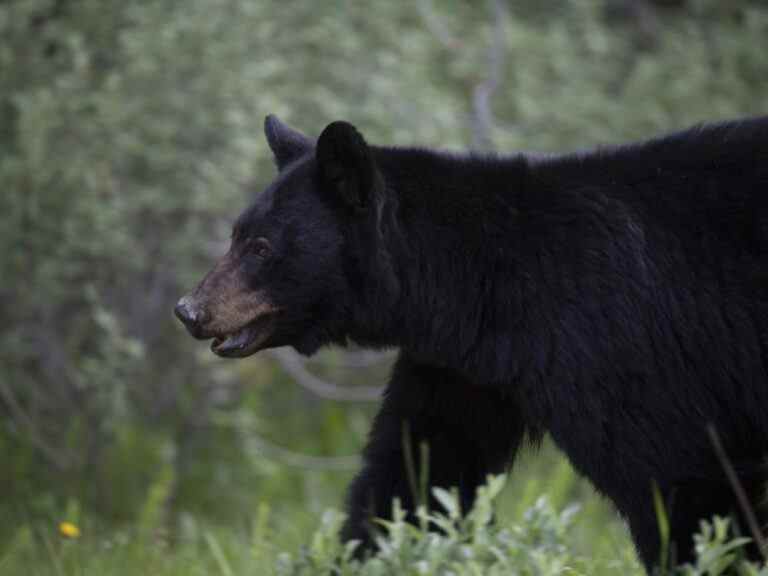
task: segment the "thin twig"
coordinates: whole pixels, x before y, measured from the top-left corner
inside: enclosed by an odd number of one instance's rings
[[[418,0],[417,7],[427,29],[436,38],[443,48],[452,51],[459,49],[461,46],[461,42],[455,38],[441,20],[435,11],[431,1],[429,0]]]
[[[263,438],[252,425],[244,422],[232,421],[228,419],[213,418],[212,422],[217,425],[225,425],[245,433],[247,442],[251,444],[258,452],[284,465],[307,470],[322,471],[343,471],[356,470],[360,464],[360,456],[314,456],[292,451]]]
[[[262,437],[250,432],[248,440],[253,443],[259,451],[285,465],[297,468],[321,471],[343,471],[354,470],[358,468],[360,464],[360,458],[356,456],[324,457],[303,454],[289,450],[268,441]]]
[[[707,428],[713,447],[739,502],[741,508],[753,537],[764,559],[768,562],[768,550],[765,539],[759,526],[757,519],[744,489],[723,447],[718,434],[713,424],[709,423]]]
[[[355,351],[344,351],[340,359],[340,366],[347,368],[368,368],[372,366],[379,365],[394,359],[397,353],[393,351],[357,350]],[[316,356],[303,361],[306,364],[315,364],[323,361],[322,357]]]
[[[505,61],[505,27],[507,15],[503,0],[491,0],[494,18],[493,38],[488,54],[489,70],[487,78],[475,87],[473,94],[473,120],[472,124],[473,148],[480,150],[490,150],[494,148],[492,132],[495,122],[491,105],[491,98],[502,81]]]
[[[339,401],[376,402],[380,400],[383,390],[381,386],[358,386],[342,387],[324,380],[311,373],[305,366],[298,354],[287,348],[279,348],[268,352],[292,378],[300,385],[322,398]]]

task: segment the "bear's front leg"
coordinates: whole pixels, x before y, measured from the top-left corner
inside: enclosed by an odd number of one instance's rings
[[[412,521],[417,497],[413,493],[413,476],[418,480],[427,474],[430,495],[432,487],[458,488],[463,511],[469,510],[473,502],[477,486],[485,481],[487,475],[502,472],[511,461],[524,435],[525,427],[513,400],[499,389],[477,386],[452,370],[419,364],[402,351],[396,363],[379,412],[375,419],[363,457],[363,468],[350,487],[348,495],[348,519],[342,532],[343,540],[359,539],[363,544],[361,550],[368,549],[372,542],[372,517],[391,518],[393,498],[398,498]],[[428,446],[427,470],[420,470],[420,446],[423,442]],[[409,451],[412,462],[407,464]],[[413,473],[409,479],[409,464]],[[431,499],[430,509],[436,504]]]

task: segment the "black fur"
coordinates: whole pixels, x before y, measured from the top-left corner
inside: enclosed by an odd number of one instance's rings
[[[273,186],[239,219],[241,229],[270,237],[282,249],[279,266],[254,276],[253,284],[269,290],[287,313],[271,345],[290,344],[307,354],[330,342],[400,347],[401,353],[366,449],[364,468],[351,487],[345,537],[368,540],[368,517],[388,515],[395,495],[410,509],[413,500],[404,463],[403,426],[407,421],[413,445],[425,440],[430,446],[429,474],[432,485],[457,485],[468,507],[479,482],[508,466],[525,435],[537,438],[546,432],[627,520],[642,560],[648,567],[659,560],[659,538],[650,489],[655,481],[667,503],[678,559],[690,559],[698,519],[739,511],[707,436],[706,424],[714,424],[758,511],[764,483],[763,461],[768,435],[768,205],[768,119],[755,119],[697,128],[641,144],[552,157],[452,155],[429,150],[370,147],[349,124],[336,124],[332,131],[338,148],[319,141],[317,159],[311,145],[278,162],[285,168]],[[353,147],[347,173],[337,157]],[[360,165],[370,160],[374,175],[359,176]],[[338,187],[339,178],[353,181],[354,187]],[[338,164],[327,170],[328,157]]]

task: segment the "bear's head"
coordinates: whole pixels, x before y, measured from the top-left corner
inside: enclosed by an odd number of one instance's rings
[[[345,343],[349,337],[354,339],[355,326],[362,326],[361,339],[375,321],[361,318],[359,313],[374,296],[378,304],[396,297],[398,283],[387,261],[380,225],[383,184],[372,150],[352,124],[337,121],[327,126],[316,142],[281,123],[275,116],[267,116],[264,129],[278,168],[278,175],[234,223],[229,250],[191,293],[180,299],[174,313],[197,339],[212,339],[212,351],[221,357],[245,357],[265,348],[288,345],[307,355],[327,343]]]

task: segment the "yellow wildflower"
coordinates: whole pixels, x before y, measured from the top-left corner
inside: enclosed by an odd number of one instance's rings
[[[59,525],[59,532],[63,537],[71,539],[76,539],[80,537],[80,529],[74,524],[70,522],[61,522]]]

